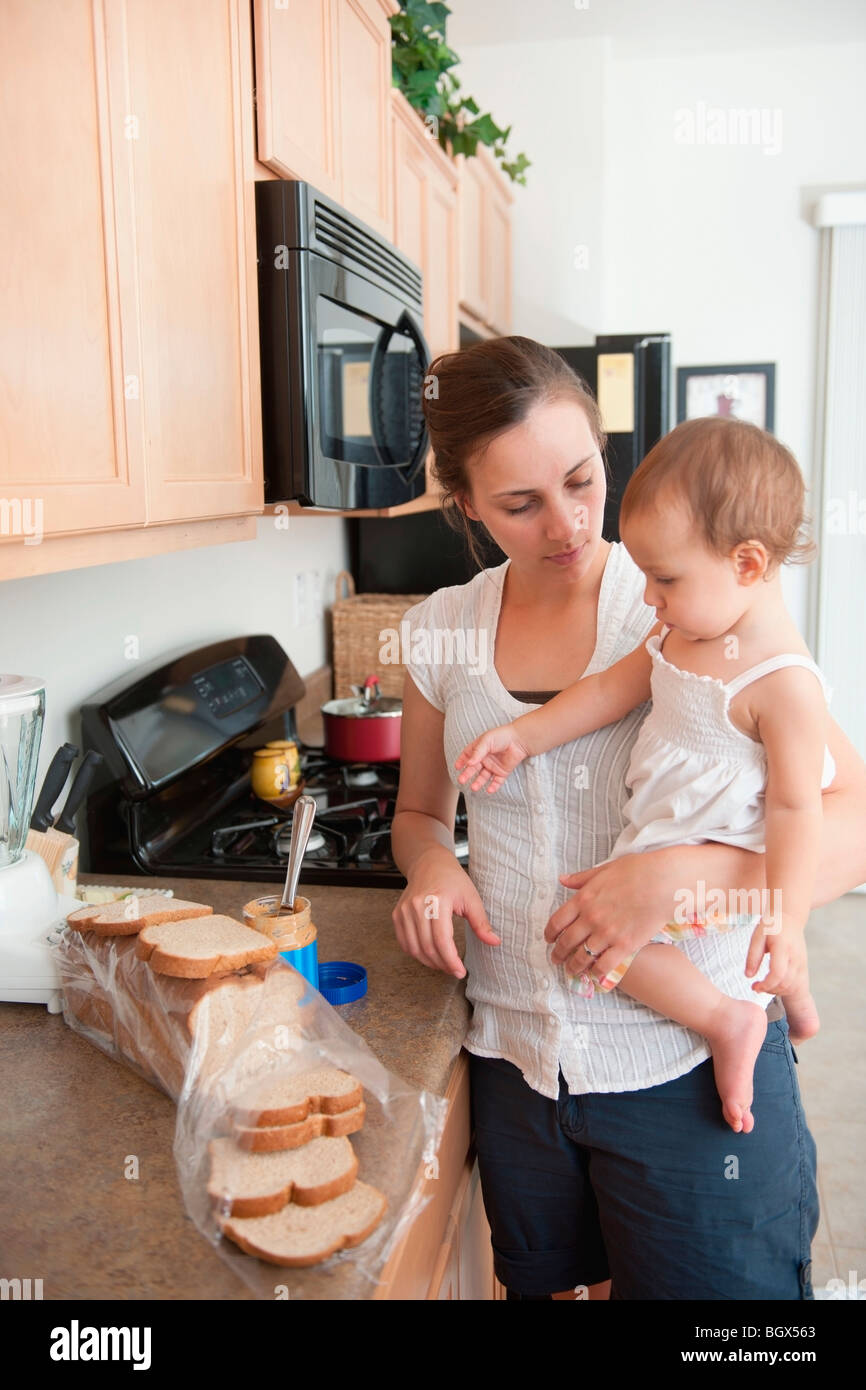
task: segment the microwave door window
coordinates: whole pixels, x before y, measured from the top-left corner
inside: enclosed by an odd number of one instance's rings
[[[369,378],[373,351],[381,330],[379,323],[320,296],[318,303],[317,324],[320,447],[324,457],[358,465],[376,466],[378,462],[373,442],[369,405]]]

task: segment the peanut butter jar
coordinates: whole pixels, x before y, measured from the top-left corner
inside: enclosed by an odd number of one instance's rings
[[[318,987],[317,930],[311,919],[311,900],[299,895],[295,900],[291,910],[280,908],[281,898],[278,893],[251,900],[243,906],[243,919],[248,926],[274,939],[278,944],[280,955],[314,986]]]

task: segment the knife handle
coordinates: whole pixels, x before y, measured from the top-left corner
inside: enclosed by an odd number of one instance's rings
[[[74,817],[86,795],[96,769],[103,760],[102,754],[94,750],[89,750],[86,754],[72,784],[69,795],[60,815],[54,825],[54,829],[63,833],[74,833]]]
[[[44,832],[52,825],[51,810],[65,784],[69,770],[79,752],[78,748],[70,743],[65,743],[55,754],[49,766],[35,809],[31,818],[30,828],[35,831]]]

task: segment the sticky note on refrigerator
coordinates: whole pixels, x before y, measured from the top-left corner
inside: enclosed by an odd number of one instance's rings
[[[604,427],[608,433],[630,433],[634,431],[634,357],[632,353],[598,354],[597,365],[597,397]]]

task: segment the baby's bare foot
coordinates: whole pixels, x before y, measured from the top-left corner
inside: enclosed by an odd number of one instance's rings
[[[766,1011],[761,1005],[724,996],[716,1009],[704,1034],[711,1047],[716,1086],[722,1101],[724,1117],[735,1132],[750,1133],[755,1125],[751,1112],[754,1066],[767,1032]]]
[[[815,1001],[810,992],[795,996],[790,995],[782,996],[789,1026],[789,1039],[795,1045],[805,1041],[812,1037],[819,1031],[820,1021]]]

